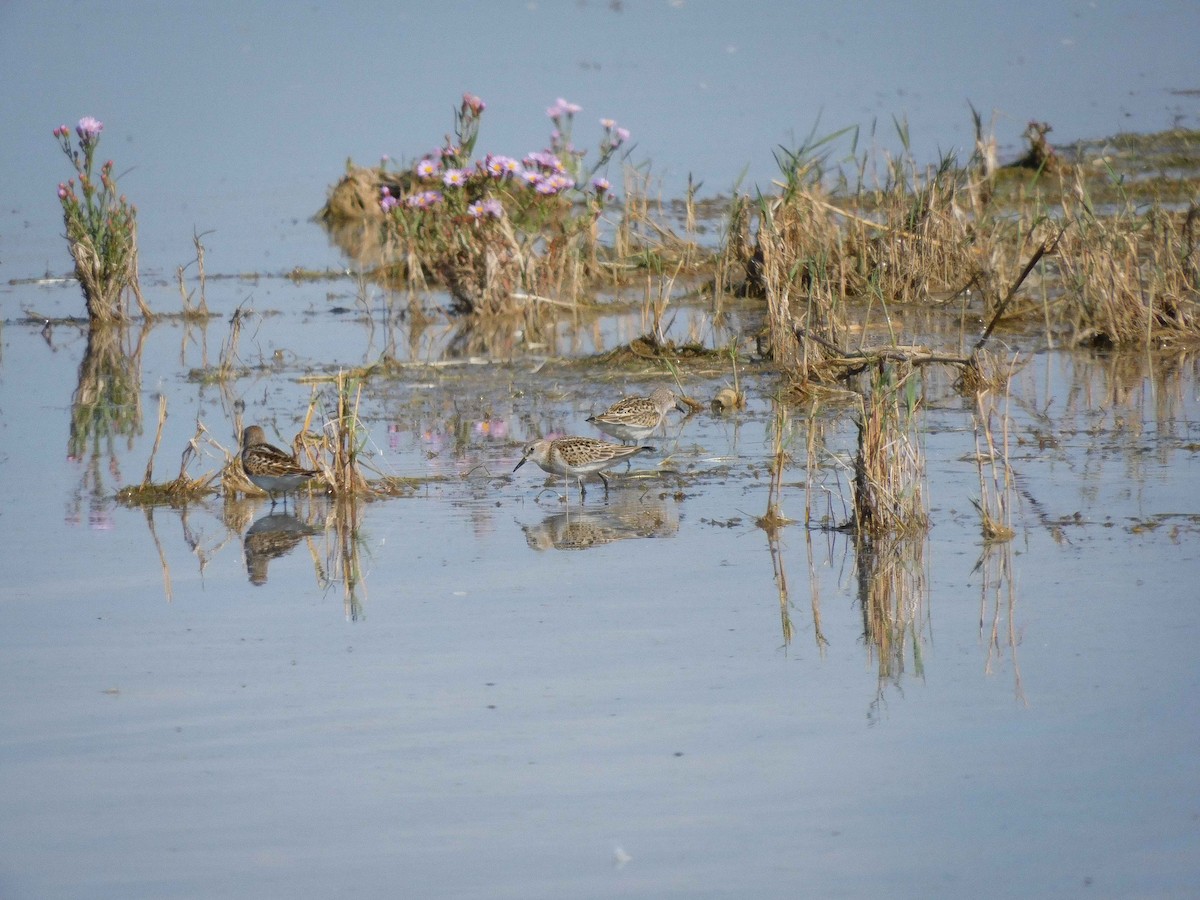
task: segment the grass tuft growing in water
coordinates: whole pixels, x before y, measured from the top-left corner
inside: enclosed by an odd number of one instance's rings
[[[128,318],[127,295],[133,294],[145,319],[153,318],[141,293],[138,276],[136,209],[118,189],[111,159],[100,165],[97,180],[96,157],[103,123],[90,116],[80,119],[75,129],[78,143],[73,147],[70,130],[65,124],[54,130],[54,135],[77,175],[58,186],[57,194],[61,204],[68,245],[74,264],[75,273],[83,290],[90,322],[99,324],[123,321]]]

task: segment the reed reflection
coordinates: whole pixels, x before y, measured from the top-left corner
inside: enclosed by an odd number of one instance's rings
[[[925,532],[856,543],[857,592],[862,616],[864,644],[877,666],[877,692],[871,715],[883,701],[885,688],[890,684],[899,687],[909,667],[918,678],[924,677],[923,649],[928,625],[928,578],[925,559],[927,539]]]
[[[348,620],[357,621],[364,616],[362,604],[365,597],[364,555],[367,544],[361,525],[361,503],[354,495],[339,495],[326,511],[323,532],[323,546],[320,554],[314,554],[314,564],[319,584],[324,591],[337,587],[341,590],[344,614]]]
[[[88,330],[86,348],[79,367],[77,385],[72,397],[70,426],[67,451],[68,457],[82,466],[83,474],[68,508],[67,521],[82,521],[86,504],[88,521],[95,527],[108,517],[109,497],[115,492],[105,484],[105,469],[117,483],[121,478],[117,439],[125,437],[125,450],[129,450],[142,429],[143,414],[140,389],[142,354],[149,327],[144,325],[133,339],[130,327],[114,325],[92,325]]]
[[[986,542],[974,572],[980,573],[980,607],[979,618],[980,638],[986,642],[987,650],[985,673],[991,676],[1001,664],[1006,648],[1011,661],[1015,699],[1024,706],[1029,706],[1024,692],[1017,651],[1021,639],[1015,619],[1016,599],[1013,577],[1013,555],[1011,542],[1000,543]]]

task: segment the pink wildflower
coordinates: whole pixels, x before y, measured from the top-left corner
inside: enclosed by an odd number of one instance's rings
[[[571,103],[560,97],[556,99],[555,104],[547,109],[547,116],[554,120],[565,114],[571,116],[582,111],[582,107],[577,104]]]
[[[418,177],[422,179],[428,179],[436,177],[439,169],[438,163],[427,156],[416,164],[415,171]]]
[[[443,183],[448,187],[461,187],[466,184],[469,174],[468,170],[462,169],[447,169],[442,176]]]
[[[405,201],[407,206],[411,208],[428,209],[435,205],[443,200],[443,195],[437,191],[426,191],[421,193],[409,196]]]
[[[503,213],[503,208],[499,201],[493,198],[477,201],[468,206],[468,211],[474,218],[479,219],[486,217],[500,218]]]
[[[82,142],[86,144],[92,143],[98,138],[100,133],[103,129],[103,123],[89,116],[80,119],[76,127],[76,132]]]
[[[546,170],[560,173],[565,171],[565,167],[559,158],[554,154],[547,151],[539,151],[528,154],[524,160],[524,164],[528,167],[539,167]]]
[[[509,175],[516,175],[520,173],[521,167],[519,161],[510,157],[498,155],[489,155],[485,161],[485,168],[488,174],[494,177],[499,178]]]
[[[565,175],[551,175],[550,178],[545,178],[538,182],[536,189],[537,193],[554,194],[563,191],[567,188],[575,186],[575,182],[570,179]]]

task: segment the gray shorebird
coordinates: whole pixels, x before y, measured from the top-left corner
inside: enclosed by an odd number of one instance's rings
[[[653,452],[656,448],[649,446],[625,446],[591,438],[571,436],[553,440],[545,439],[532,441],[524,447],[522,457],[514,468],[514,472],[531,459],[547,473],[561,475],[567,480],[574,478],[578,483],[582,500],[585,495],[584,477],[594,473],[600,476],[607,492],[608,480],[603,470],[624,462],[641,452]]]
[[[603,413],[590,417],[586,420],[605,433],[624,441],[638,442],[649,436],[662,424],[667,413],[673,408],[688,414],[688,409],[676,394],[666,387],[659,387],[647,397],[628,397],[620,400]]]
[[[258,425],[250,425],[243,430],[241,456],[242,467],[247,477],[254,485],[267,492],[273,509],[276,503],[275,494],[282,493],[286,507],[287,494],[295,490],[307,481],[321,474],[319,470],[307,469],[300,465],[292,455],[266,442],[264,430]]]

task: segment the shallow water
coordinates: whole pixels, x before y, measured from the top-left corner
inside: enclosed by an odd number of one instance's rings
[[[1196,877],[1197,716],[1194,711],[1200,415],[1196,363],[1051,351],[1033,353],[1012,384],[1012,456],[1019,490],[1014,541],[986,549],[980,539],[970,406],[931,376],[923,425],[932,529],[893,560],[858,556],[844,535],[790,525],[772,537],[753,523],[766,509],[774,379],[747,368],[748,410],[673,417],[659,452],[580,500],[531,466],[510,472],[528,435],[587,429],[582,419],[622,392],[646,390],[654,376],[604,382],[515,343],[502,355],[457,365],[416,365],[367,385],[361,407],[378,469],[402,476],[440,476],[407,496],[341,509],[316,496],[273,511],[261,500],[142,511],[113,503],[115,488],[140,480],[152,445],[157,393],[170,410],[155,477],[170,478],[198,415],[210,428],[232,420],[235,403],[288,441],[313,389],[299,380],[313,360],[351,365],[376,352],[388,324],[324,312],[349,285],[279,282],[254,289],[277,310],[244,332],[240,357],[266,366],[224,386],[187,378],[207,347],[211,366],[229,328],[157,324],[140,344],[141,426],[67,454],[67,420],[86,340],[77,328],[10,322],[3,329],[3,531],[8,587],[0,604],[0,792],[0,882],[5,896],[394,895],[485,896],[763,896],[875,894],[885,882],[900,895],[1188,895]],[[827,407],[813,510],[841,512],[854,433],[846,411]],[[784,476],[783,513],[804,516],[805,418],[794,414],[794,462]],[[621,324],[603,319],[557,347],[560,356],[606,350],[624,338]],[[49,309],[72,300],[66,288],[10,287],[18,306]],[[883,601],[899,616],[895,634],[880,633],[863,610]],[[246,290],[234,281],[212,289],[209,302],[228,313]],[[706,400],[729,379],[720,374],[686,380],[689,393]],[[392,319],[392,343],[409,346],[409,325]],[[212,450],[191,472],[215,471],[222,459]]]
[[[0,850],[0,897],[423,896],[468,897],[1193,896],[1200,876],[1197,682],[1200,387],[1195,356],[1119,356],[1050,349],[1039,334],[1012,337],[1023,358],[1010,395],[1015,539],[985,546],[980,534],[972,407],[935,371],[921,384],[930,532],[889,552],[859,553],[844,534],[802,524],[844,519],[855,432],[847,407],[821,406],[810,488],[807,409],[793,409],[781,508],[795,522],[772,533],[754,524],[766,511],[778,379],[753,363],[754,302],[714,310],[680,293],[670,307],[669,337],[719,348],[739,339],[747,410],[673,417],[655,453],[580,498],[530,465],[511,472],[528,437],[591,432],[583,420],[617,398],[668,381],[659,369],[575,364],[648,332],[637,289],[617,298],[618,314],[561,309],[545,334],[465,329],[439,313],[445,297],[421,298],[430,319],[420,326],[404,299],[342,273],[354,267],[309,219],[348,157],[417,156],[438,144],[463,89],[489,101],[483,144],[521,154],[546,140],[544,109],[559,93],[626,124],[672,197],[693,172],[708,195],[771,182],[775,147],[858,123],[863,147],[898,152],[897,140],[869,123],[907,116],[919,159],[971,144],[965,96],[996,119],[1002,154],[1015,155],[1028,118],[1050,120],[1056,142],[1196,122],[1192,5],[1019,3],[990,11],[990,31],[930,4],[893,11],[814,4],[464,4],[374,8],[8,4],[0,11],[0,58],[11,116],[0,159],[10,189],[0,221]],[[115,491],[141,481],[152,454],[160,397],[168,408],[153,479],[172,479],[199,421],[209,430],[189,473],[216,473],[243,420],[287,444],[317,393],[317,426],[333,409],[328,375],[388,356],[394,368],[365,382],[359,409],[375,471],[418,480],[407,495],[346,507],[305,495],[286,506],[214,498],[182,509],[122,507]],[[67,173],[49,131],[84,114],[107,120],[103,143],[139,211],[143,287],[154,310],[179,309],[174,270],[192,260],[192,232],[205,232],[212,322],[131,328],[114,348],[63,319],[83,312],[76,284],[31,281],[69,269],[54,186]],[[733,378],[727,358],[683,370],[686,391],[705,403]],[[966,338],[914,317],[903,332],[957,351]],[[241,308],[236,378],[214,377]],[[315,282],[279,276],[297,266],[332,274]],[[86,403],[96,389],[120,402]]]

